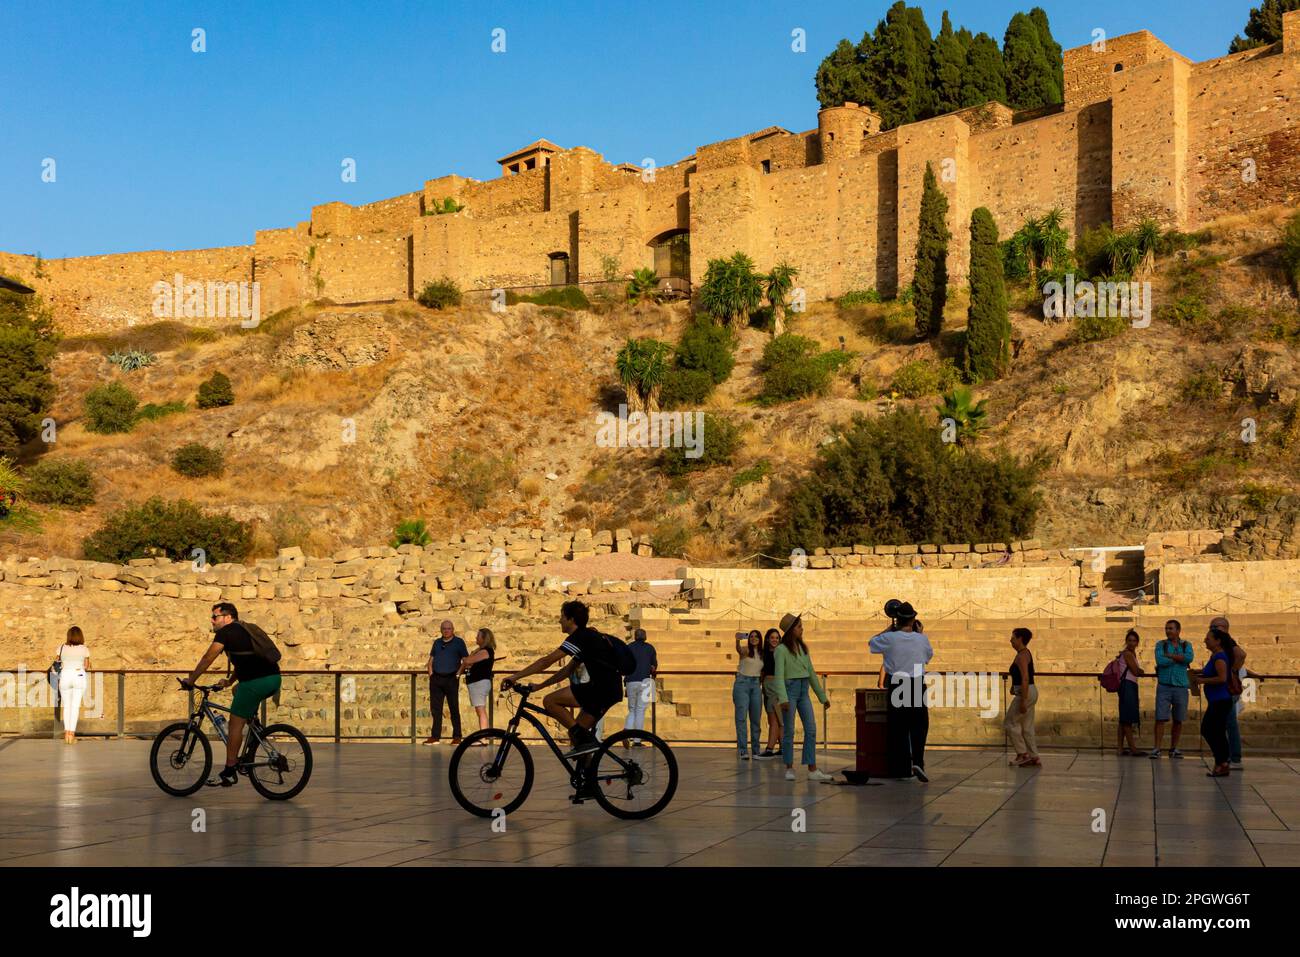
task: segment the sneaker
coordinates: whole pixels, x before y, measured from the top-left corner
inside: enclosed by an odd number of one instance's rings
[[[1234,761],[1230,763],[1230,768],[1234,770],[1245,770],[1241,761]]]
[[[785,780],[789,781],[793,781],[797,778],[793,769],[788,769],[785,773]]]
[[[1160,750],[1157,748],[1153,748],[1149,753],[1149,757],[1152,759],[1160,759]]]
[[[747,751],[745,752],[739,752],[738,755],[739,760],[746,761],[750,761],[750,755]]]
[[[423,745],[436,745],[440,744],[440,738],[428,737],[423,743]]]
[[[451,746],[455,746],[461,744],[462,738],[458,736],[452,738],[449,742]]]
[[[917,765],[912,765],[912,774],[922,783],[928,783],[929,779],[926,775],[923,768]]]
[[[621,747],[625,749],[629,749],[632,745],[630,741],[625,739],[621,743]]]
[[[818,769],[809,772],[809,780],[819,782],[832,782],[835,780],[832,775]]]
[[[238,777],[238,771],[236,767],[226,767],[214,778],[210,779],[206,782],[206,786],[210,786],[230,787],[237,783]]]
[[[591,732],[584,729],[576,729],[572,736],[573,746],[564,756],[570,758],[596,751],[602,745]]]
[[[754,755],[755,760],[766,760],[776,758],[780,753],[769,749]]]
[[[1183,753],[1178,749],[1171,749],[1169,753],[1170,759],[1183,759],[1184,757]]]

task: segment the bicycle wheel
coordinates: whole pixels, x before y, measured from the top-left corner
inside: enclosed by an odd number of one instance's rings
[[[212,749],[207,737],[201,730],[196,729],[189,733],[188,742],[185,735],[190,728],[189,722],[179,722],[163,728],[154,740],[150,755],[151,772],[156,784],[166,793],[179,797],[193,794],[205,785],[212,767]]]
[[[248,772],[250,783],[263,797],[273,800],[288,800],[300,793],[309,781],[313,766],[312,750],[306,738],[298,729],[286,724],[276,724],[263,729],[255,751],[250,757]],[[251,728],[245,733],[252,734]]]
[[[508,815],[518,809],[529,795],[534,778],[534,765],[529,751],[517,737],[499,729],[484,729],[466,736],[453,753],[449,763],[449,781],[453,796],[464,809],[479,817],[491,817],[498,808]],[[475,745],[479,741],[486,741],[486,746]]]
[[[674,755],[666,742],[648,731],[624,729],[606,738],[592,760],[591,773],[598,786],[595,792],[596,800],[605,811],[621,819],[646,819],[663,810],[673,798],[678,782],[678,768]],[[638,739],[649,744],[649,748],[633,748],[624,752],[620,742]]]

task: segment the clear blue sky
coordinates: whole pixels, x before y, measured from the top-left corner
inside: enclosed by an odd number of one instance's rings
[[[818,62],[842,36],[856,40],[882,17],[889,0],[808,3],[669,0],[654,3],[502,2],[188,2],[142,0],[120,3],[0,0],[0,250],[56,257],[149,249],[179,249],[251,243],[254,229],[289,226],[308,217],[310,206],[334,200],[363,203],[418,189],[426,179],[453,172],[481,179],[497,176],[496,158],[543,135],[563,146],[588,145],[613,162],[675,162],[703,144],[775,124],[800,131],[816,126],[814,75]],[[1111,36],[1146,28],[1194,61],[1220,56],[1247,19],[1251,0],[1049,0],[1043,4],[1062,47],[1086,44],[1097,26]],[[1001,37],[1011,13],[1034,5],[1028,0],[922,0],[932,30],[947,8],[955,24]],[[207,53],[191,53],[191,29],[206,29]],[[41,182],[41,163],[48,156],[57,161],[57,182]],[[357,160],[357,183],[340,181],[343,158]],[[791,52],[791,30],[806,30],[808,52]],[[506,53],[491,52],[491,32],[506,30]]]

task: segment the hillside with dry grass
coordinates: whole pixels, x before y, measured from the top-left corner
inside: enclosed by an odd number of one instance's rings
[[[742,427],[739,446],[729,463],[670,477],[657,450],[601,448],[596,415],[625,401],[614,358],[630,336],[676,342],[689,319],[688,305],[599,305],[580,311],[521,303],[498,315],[483,305],[436,312],[410,303],[347,307],[321,303],[276,314],[254,329],[196,329],[171,322],[61,342],[55,363],[57,442],[27,446],[18,465],[68,457],[88,461],[97,483],[96,504],[79,511],[37,506],[38,528],[0,532],[7,553],[78,556],[82,542],[115,508],[150,497],[186,498],[254,524],[254,558],[294,544],[313,554],[387,540],[399,520],[423,518],[435,538],[466,528],[498,524],[629,529],[654,535],[661,550],[703,562],[732,560],[763,550],[776,506],[842,424],[908,405],[932,415],[938,396],[897,387],[906,370],[935,369],[958,356],[965,323],[965,289],[953,286],[940,337],[917,343],[910,306],[903,303],[817,304],[789,317],[789,330],[850,354],[826,396],[764,405],[761,356],[770,334],[751,326],[738,332],[735,370],[705,404]],[[1250,514],[1264,500],[1300,490],[1300,316],[1280,262],[1278,239],[1287,209],[1215,222],[1198,248],[1161,258],[1150,275],[1156,314],[1150,324],[1098,341],[1080,341],[1073,322],[1046,320],[1025,286],[1012,288],[1015,357],[1009,377],[975,388],[990,410],[990,427],[977,444],[1025,454],[1043,448],[1051,455],[1037,535],[1051,545],[1127,544],[1150,531],[1221,525]],[[83,399],[91,387],[120,380],[145,403],[186,402],[186,410],[137,425],[129,434],[99,435],[85,428]],[[185,478],[169,464],[175,449],[193,441],[222,450],[226,466],[220,477]],[[196,388],[216,370],[232,380],[234,405],[196,409]],[[122,373],[107,356],[127,347],[156,355],[152,365]],[[1249,421],[1255,441],[1241,439]]]

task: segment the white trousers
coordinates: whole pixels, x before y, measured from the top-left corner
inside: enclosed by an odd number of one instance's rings
[[[65,732],[75,732],[81,706],[87,687],[87,674],[83,671],[77,670],[71,672],[65,671],[61,672],[59,680],[59,693]]]

